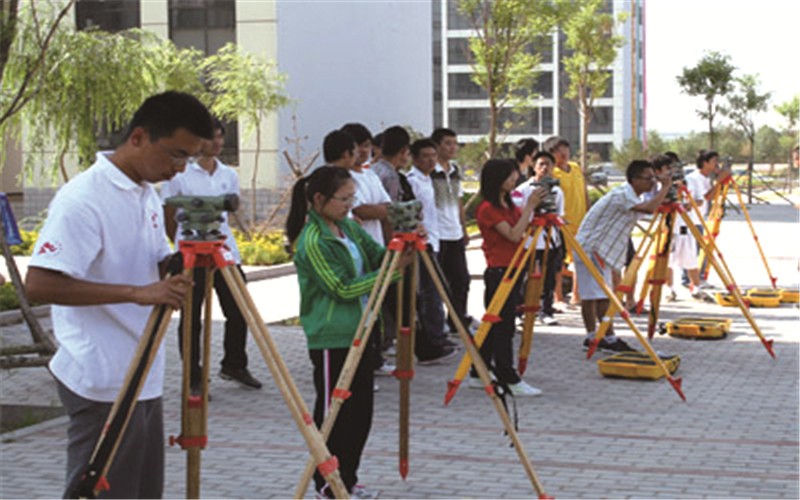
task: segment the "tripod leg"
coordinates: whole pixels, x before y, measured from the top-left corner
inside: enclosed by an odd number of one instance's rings
[[[620,315],[626,322],[637,337],[639,341],[645,349],[649,356],[659,368],[683,401],[686,399],[681,388],[681,379],[674,379],[662,361],[647,340],[643,337],[625,309],[605,282],[602,276],[574,237],[567,232],[562,232],[567,242],[567,243],[580,258],[609,299],[612,305],[620,311]]]
[[[656,328],[659,315],[663,286],[666,282],[669,264],[669,256],[672,244],[675,219],[674,213],[669,212],[665,214],[663,226],[664,230],[660,244],[657,248],[656,260],[651,281],[650,301],[651,305],[648,317],[648,339],[652,339],[655,333]]]
[[[728,181],[721,189],[717,190],[710,209],[708,217],[708,222],[705,222],[703,216],[700,212],[690,193],[684,189],[684,193],[689,200],[698,217],[698,220],[703,222],[705,233],[705,241],[714,241],[719,233],[724,207],[724,202],[726,199],[730,183]],[[701,247],[698,253],[698,268],[701,272],[701,279],[707,280],[709,273],[709,268],[705,251]]]
[[[525,249],[525,245],[529,240],[531,233],[532,225],[524,235],[501,281],[500,285],[492,298],[473,340],[478,347],[480,347],[491,329],[492,324],[500,321],[499,315],[509,296],[525,267],[524,263],[528,261],[536,244],[531,244]],[[445,405],[451,401],[460,384],[466,376],[471,365],[475,361],[471,357],[469,351],[466,352],[457,369],[454,379],[448,383],[448,389],[445,399]],[[542,226],[537,226],[533,236],[533,243],[537,240],[542,230]]]
[[[733,183],[734,188],[739,202],[748,224],[750,230],[759,252],[761,258],[770,279],[773,289],[776,289],[777,277],[773,276],[764,253],[762,247],[756,234],[748,211],[745,205],[740,191],[736,183]]]
[[[523,304],[520,308],[524,313],[522,340],[520,344],[518,359],[518,371],[521,376],[526,370],[532,346],[532,341],[536,316],[541,307],[541,298],[546,272],[549,253],[549,245],[552,227],[548,225],[543,256],[538,272],[536,272],[536,259],[532,256],[529,260],[529,272]],[[538,240],[534,239],[532,245],[535,246]]]
[[[493,403],[506,431],[512,442],[520,460],[528,476],[537,495],[541,498],[548,498],[528,456],[505,408],[495,390],[488,370],[475,344],[458,316],[448,295],[445,290],[441,276],[441,270],[436,267],[428,254],[423,252],[421,255],[424,263],[455,324],[460,337],[469,355],[474,361],[475,368],[485,388],[486,393]]]
[[[655,223],[655,233],[649,233],[652,240],[656,242],[653,254],[650,255],[648,269],[640,293],[639,299],[637,303],[637,308],[636,315],[640,314],[643,309],[644,303],[649,293],[656,263],[657,255],[664,229],[665,220],[660,213],[654,217],[650,227],[651,229]]]
[[[694,237],[700,242],[709,258],[709,263],[713,266],[726,287],[734,299],[756,334],[770,355],[775,358],[772,339],[767,339],[760,330],[744,301],[739,290],[734,283],[729,280],[721,267],[714,257],[711,245],[715,245],[715,242],[707,242],[703,240],[696,227],[691,224],[689,218],[685,213],[681,213],[681,215],[687,223]]]
[[[413,358],[412,343],[415,333],[417,277],[418,269],[418,261],[416,256],[411,268],[410,284],[405,279],[401,279],[398,296],[398,317],[403,321],[397,337],[398,345],[397,369],[395,375],[399,382],[399,471],[402,478],[406,479],[409,468],[409,428],[410,406],[410,382],[413,377]],[[408,315],[403,315],[403,295],[406,290],[410,291],[410,300]]]
[[[618,299],[621,304],[625,292],[629,291],[633,291],[633,286],[638,272],[644,261],[644,257],[648,254],[652,245],[656,240],[656,236],[653,230],[654,226],[659,227],[662,217],[658,216],[653,218],[629,266],[628,266],[620,284],[615,292]],[[619,311],[615,304],[611,303],[608,310],[602,318],[595,336],[595,342],[590,343],[589,349],[587,353],[587,360],[592,357],[600,340],[604,338],[613,321],[613,317],[617,315]],[[643,286],[644,287],[652,276],[653,265],[648,271],[648,276]]]
[[[390,279],[397,267],[400,256],[399,252],[391,251],[387,251],[378,273],[378,278],[362,315],[360,324],[355,334],[353,343],[349,350],[330,400],[330,406],[320,429],[323,439],[327,440],[332,430],[341,407],[349,395],[349,389],[369,339],[374,323],[379,316],[380,309],[391,281]],[[303,498],[313,476],[316,457],[312,455],[308,461],[295,492],[294,498]]]
[[[338,461],[330,454],[320,433],[280,355],[279,351],[273,341],[239,273],[233,271],[231,265],[220,269],[220,270],[236,302],[246,319],[256,342],[275,380],[277,386],[284,398],[317,463],[320,472],[329,484],[337,498],[348,498],[349,494],[342,481],[338,467]]]

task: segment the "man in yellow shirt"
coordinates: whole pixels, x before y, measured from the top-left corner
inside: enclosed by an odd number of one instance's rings
[[[552,136],[545,141],[542,149],[552,154],[556,161],[552,176],[560,181],[560,186],[564,194],[564,202],[565,218],[568,223],[561,229],[575,236],[580,225],[589,207],[589,200],[584,177],[579,164],[569,161],[570,155],[570,144],[565,138],[558,136]],[[572,289],[569,305],[576,306],[581,304],[578,288],[578,282],[573,272]],[[556,302],[564,302],[564,297],[561,283],[561,279],[556,280],[555,295]],[[571,250],[567,250],[565,258],[565,266],[575,261]]]

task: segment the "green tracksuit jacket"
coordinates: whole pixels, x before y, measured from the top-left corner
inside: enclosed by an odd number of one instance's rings
[[[361,252],[365,274],[357,278],[354,263],[348,249],[331,231],[323,219],[311,208],[306,225],[298,238],[294,261],[297,272],[301,296],[300,319],[306,336],[309,349],[329,349],[350,347],[362,313],[361,297],[369,294],[375,284],[379,268],[386,249],[375,241],[354,221],[347,219],[337,223],[346,236],[355,243]],[[396,271],[393,280],[400,276]]]

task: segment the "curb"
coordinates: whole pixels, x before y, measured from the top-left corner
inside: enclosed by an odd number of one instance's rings
[[[21,438],[28,436],[26,435],[34,434],[47,429],[67,424],[69,421],[69,415],[63,415],[58,417],[46,420],[36,424],[0,434],[0,442],[12,441]]]
[[[17,309],[0,312],[0,327],[17,324],[23,322],[23,317],[21,311]],[[50,305],[40,305],[32,308],[33,314],[37,317],[42,317],[50,315]]]

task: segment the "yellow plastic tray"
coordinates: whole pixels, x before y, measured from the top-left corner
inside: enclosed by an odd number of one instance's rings
[[[664,374],[650,357],[645,353],[635,352],[632,351],[615,354],[609,357],[597,361],[599,371],[603,376],[654,380],[663,376]],[[680,355],[673,355],[669,356],[662,356],[661,358],[671,375],[676,372],[679,366],[680,362]]]
[[[706,317],[683,317],[666,324],[666,330],[669,335],[677,337],[709,339],[719,339],[723,338],[729,333],[732,322],[731,319],[723,318],[725,319]]]
[[[782,289],[781,299],[780,299],[782,303],[796,303],[800,302],[800,288],[789,288],[785,289]]]
[[[780,305],[782,294],[782,290],[768,289],[751,289],[747,291],[747,296],[750,300],[752,306],[759,307],[777,307]]]

